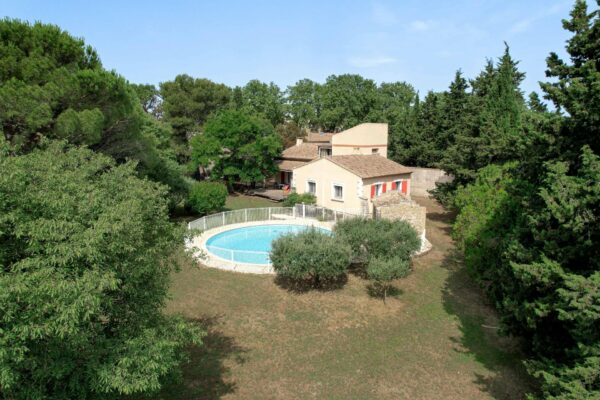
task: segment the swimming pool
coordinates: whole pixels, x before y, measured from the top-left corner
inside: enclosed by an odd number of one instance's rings
[[[287,233],[297,233],[309,229],[316,229],[327,233],[331,232],[327,229],[303,225],[283,224],[259,225],[242,227],[229,230],[219,233],[209,238],[206,242],[206,249],[214,255],[223,259],[240,263],[259,264],[270,265],[269,254],[271,250],[271,244],[273,240]]]

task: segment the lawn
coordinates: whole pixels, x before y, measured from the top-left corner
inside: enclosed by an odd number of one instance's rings
[[[168,312],[179,313],[208,326],[208,335],[202,348],[192,349],[191,361],[184,365],[184,383],[166,388],[159,398],[168,399],[489,399],[520,399],[530,388],[515,341],[497,336],[497,318],[466,274],[449,238],[449,215],[434,202],[422,199],[429,210],[427,232],[434,249],[414,261],[415,270],[409,277],[397,282],[398,293],[384,305],[382,301],[367,294],[367,282],[353,275],[343,289],[327,292],[292,293],[276,285],[271,276],[246,275],[186,265],[174,278]]]
[[[232,194],[227,197],[225,207],[226,210],[232,210],[248,208],[275,207],[281,206],[281,203],[276,202],[263,198],[255,196],[250,196],[242,194]]]

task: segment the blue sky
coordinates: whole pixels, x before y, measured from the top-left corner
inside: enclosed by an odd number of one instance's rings
[[[521,61],[520,69],[528,74],[522,88],[526,92],[539,89],[537,82],[545,79],[545,59],[551,50],[564,56],[564,46],[569,34],[562,29],[561,19],[567,17],[573,2],[569,0],[544,0],[364,1],[176,1],[62,1],[0,0],[0,11],[4,16],[56,24],[78,37],[82,37],[98,51],[105,67],[116,70],[132,82],[157,84],[181,73],[207,78],[230,85],[242,85],[251,79],[274,82],[283,88],[305,77],[321,82],[330,74],[357,73],[377,81],[406,81],[422,92],[446,89],[458,67],[469,77],[474,77],[482,69],[486,58],[497,58],[503,51],[503,41],[507,41],[515,58]]]

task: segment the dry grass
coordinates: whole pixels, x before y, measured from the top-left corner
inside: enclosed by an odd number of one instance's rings
[[[172,297],[167,311],[180,313],[207,326],[209,334],[203,347],[192,350],[192,361],[184,367],[184,383],[165,389],[159,397],[169,399],[475,399],[483,398],[518,399],[530,388],[513,340],[498,337],[494,328],[497,324],[496,318],[455,257],[449,234],[449,217],[434,201],[422,199],[430,212],[427,229],[433,250],[415,260],[415,270],[409,277],[396,282],[397,294],[384,305],[382,301],[367,294],[367,282],[353,275],[341,290],[292,293],[274,284],[273,277],[240,274],[189,266],[173,277]]]

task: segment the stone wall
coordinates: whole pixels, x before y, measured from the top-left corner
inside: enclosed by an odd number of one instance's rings
[[[423,196],[427,197],[430,195],[428,191],[436,188],[436,183],[443,183],[452,181],[453,177],[449,175],[444,171],[439,169],[429,168],[410,167],[413,171],[411,178],[411,194],[414,196]]]
[[[374,210],[374,215],[378,218],[384,218],[392,220],[403,220],[412,225],[420,236],[424,237],[426,228],[426,208],[422,206],[398,192],[387,192],[373,200]]]

